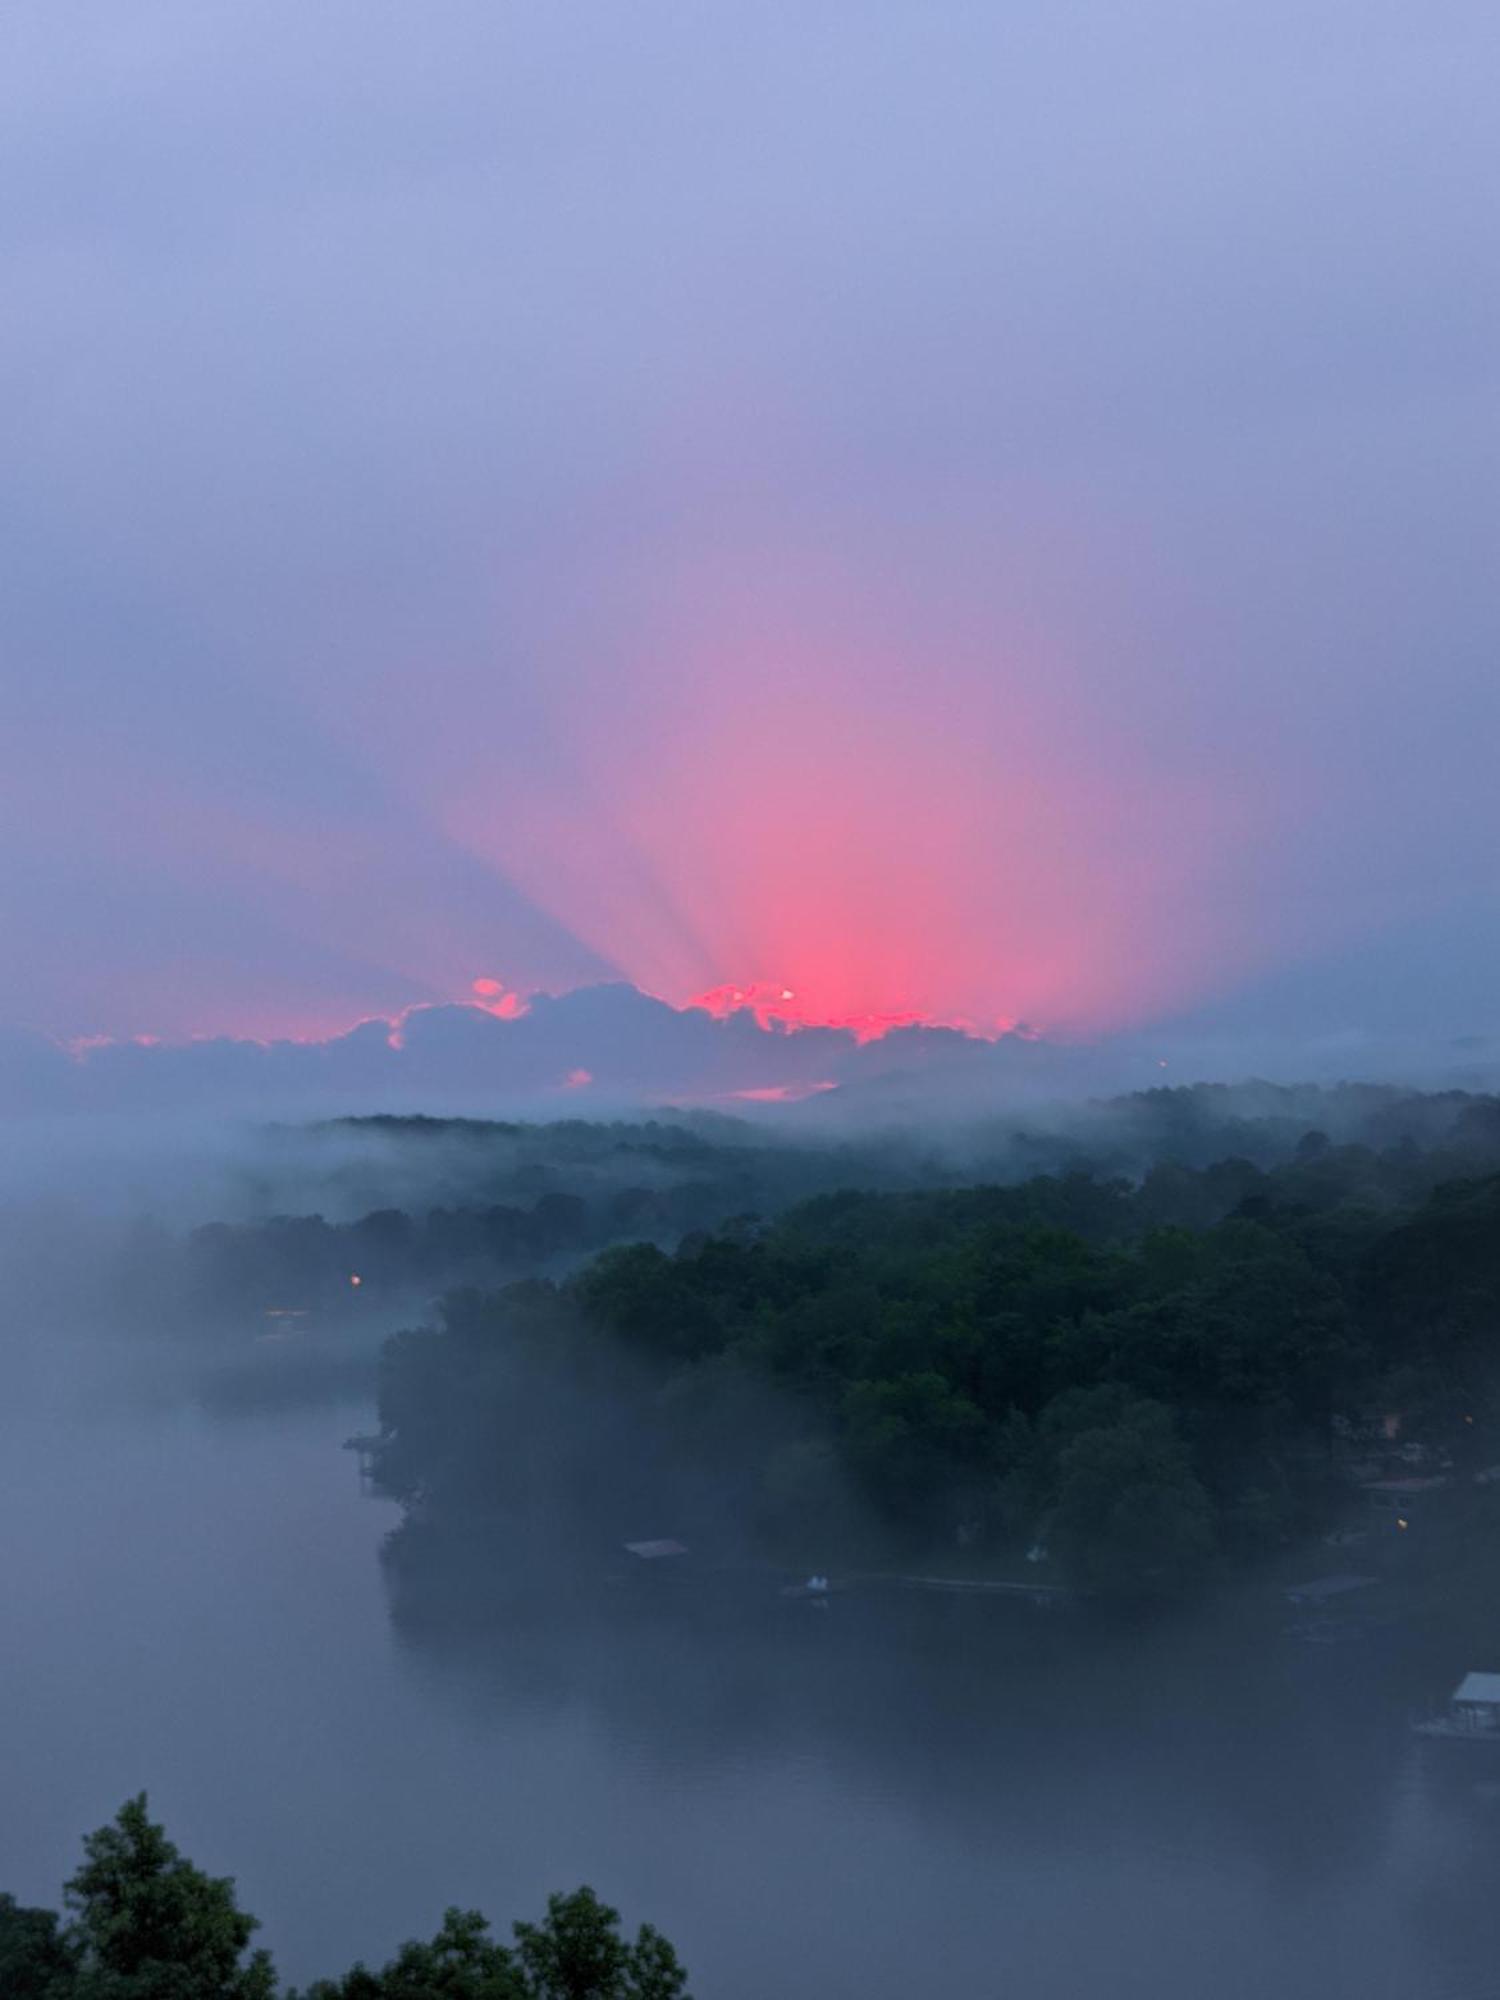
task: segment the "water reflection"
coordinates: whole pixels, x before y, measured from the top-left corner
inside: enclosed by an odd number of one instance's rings
[[[1361,1995],[1400,2000],[1481,1993],[1495,1956],[1500,1804],[1460,1761],[1437,1765],[1407,1734],[1404,1663],[1359,1649],[1310,1649],[1276,1637],[1242,1604],[1156,1630],[1102,1632],[1083,1621],[945,1599],[841,1602],[825,1617],[773,1602],[723,1611],[576,1588],[508,1594],[500,1549],[443,1618],[431,1598],[393,1623],[376,1551],[393,1515],[362,1495],[342,1438],[370,1421],[357,1399],[271,1408],[71,1393],[67,1367],[14,1391],[0,1414],[0,1756],[0,1880],[27,1898],[53,1899],[83,1831],[142,1783],[191,1852],[238,1877],[289,1977],[380,1954],[458,1899],[507,1916],[582,1878],[671,1932],[693,1968],[700,2000],[995,1993],[1037,2000]]]

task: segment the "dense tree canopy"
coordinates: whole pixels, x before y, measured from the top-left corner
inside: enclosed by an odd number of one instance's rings
[[[78,1953],[73,1943],[64,1933],[56,1911],[20,1906],[12,1896],[0,1892],[0,1992],[9,2000],[62,2000],[77,1990]]]
[[[64,1890],[71,1921],[0,1894],[0,1995],[5,2000],[275,2000],[280,1991],[268,1954],[248,1949],[258,1921],[239,1909],[231,1880],[207,1876],[182,1856],[149,1814],[143,1794],[125,1804],[113,1822],[85,1838],[85,1860]],[[410,1941],[378,1972],[358,1964],[341,1978],[317,1981],[299,2000],[688,2000],[685,1973],[670,1943],[648,1924],[631,1940],[621,1933],[619,1915],[586,1887],[552,1897],[540,1923],[516,1922],[513,1946],[497,1943],[481,1913],[450,1908],[431,1942]]]
[[[672,1947],[652,1926],[642,1926],[633,1942],[620,1935],[619,1915],[586,1886],[568,1895],[552,1895],[545,1919],[540,1924],[515,1923],[513,1948],[497,1943],[481,1913],[450,1908],[437,1935],[428,1943],[409,1941],[380,1972],[357,1966],[341,1979],[314,1983],[300,2000],[686,2000],[686,1975]]]
[[[1405,1406],[1488,1408],[1491,1345],[1500,1317],[1500,1176],[1429,1187],[1431,1163],[1408,1147],[1337,1146],[1316,1131],[1269,1170],[1245,1160],[1156,1168],[1135,1182],[1078,1171],[1003,1186],[819,1196],[764,1224],[746,1217],[668,1250],[647,1242],[607,1249],[570,1280],[449,1298],[438,1331],[403,1335],[386,1352],[378,1475],[429,1519],[545,1499],[586,1540],[631,1517],[702,1528],[706,1494],[767,1550],[824,1547],[860,1522],[867,1546],[1017,1550],[1042,1541],[1072,1580],[1094,1592],[1132,1594],[1185,1587],[1219,1558],[1251,1556],[1317,1524],[1330,1505],[1333,1420],[1399,1394]]]
[[[73,1988],[78,2000],[273,2000],[276,1985],[268,1955],[248,1950],[257,1921],[239,1910],[230,1879],[209,1877],[182,1857],[160,1826],[150,1820],[144,1794],[126,1803],[113,1823],[86,1837],[84,1863],[66,1886],[65,1900],[74,1917],[68,1933],[79,1957]]]
[[[256,1220],[213,1221],[182,1233],[153,1220],[87,1233],[78,1215],[65,1233],[39,1227],[24,1203],[0,1209],[9,1294],[56,1313],[108,1310],[112,1321],[236,1336],[274,1310],[325,1319],[466,1285],[495,1286],[539,1273],[557,1275],[610,1244],[648,1245],[662,1255],[750,1214],[774,1218],[811,1201],[822,1213],[817,1227],[836,1239],[842,1190],[895,1194],[1031,1184],[1030,1221],[1096,1242],[1152,1224],[1207,1231],[1233,1213],[1293,1209],[1330,1218],[1330,1257],[1358,1218],[1413,1207],[1439,1185],[1500,1170],[1500,1100],[1454,1092],[1426,1094],[1367,1086],[1285,1088],[1253,1084],[1163,1090],[919,1134],[799,1136],[706,1114],[617,1124],[571,1120],[535,1126],[460,1119],[377,1117],[272,1133],[251,1194]],[[670,1303],[645,1255],[633,1269],[648,1286],[651,1337],[696,1344],[702,1286]],[[922,1207],[886,1212],[892,1254],[910,1250],[925,1225]],[[625,1268],[617,1275],[615,1307],[625,1315]]]

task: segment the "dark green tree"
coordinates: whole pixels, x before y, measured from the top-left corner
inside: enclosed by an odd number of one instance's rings
[[[1059,1454],[1056,1471],[1056,1501],[1049,1538],[1073,1582],[1102,1596],[1123,1598],[1170,1594],[1190,1584],[1201,1572],[1214,1547],[1213,1512],[1187,1452],[1177,1436],[1170,1411],[1144,1400],[1123,1407],[1113,1422],[1079,1431]]]
[[[854,1383],[844,1398],[844,1413],[850,1458],[872,1497],[892,1518],[936,1526],[945,1500],[976,1481],[984,1468],[985,1428],[982,1412],[933,1369],[892,1379]]]
[[[77,1954],[68,1938],[60,1931],[57,1912],[21,1906],[8,1894],[0,1894],[0,1994],[7,2000],[71,2000],[77,1967]]]
[[[72,1991],[81,2000],[274,2000],[275,1980],[269,1956],[261,1950],[245,1957],[257,1920],[238,1909],[231,1879],[210,1877],[188,1862],[149,1816],[144,1792],[123,1807],[113,1822],[85,1838],[85,1862],[66,1886],[65,1899],[74,1916],[66,1936],[77,1954],[79,1970]]]
[[[358,1965],[341,1979],[316,1982],[299,2000],[686,2000],[686,1976],[671,1944],[649,1925],[641,1927],[633,1942],[621,1937],[618,1914],[585,1886],[570,1895],[553,1895],[541,1924],[515,1923],[516,1948],[503,1947],[492,1938],[487,1921],[477,1912],[449,1908],[438,1935],[430,1943],[408,1942],[380,1972]]]
[[[85,1839],[85,1861],[64,1891],[75,1920],[62,1927],[55,1911],[23,1907],[0,1894],[0,2000],[276,2000],[277,1986],[268,1953],[245,1954],[257,1921],[237,1908],[232,1880],[209,1877],[188,1862],[150,1818],[144,1793],[126,1804],[113,1822]],[[514,1948],[496,1943],[482,1914],[450,1907],[431,1942],[410,1941],[378,1972],[358,1964],[340,1978],[315,1982],[299,2000],[688,2000],[685,1973],[671,1944],[648,1924],[631,1941],[620,1934],[618,1914],[585,1886],[569,1895],[553,1895],[541,1924],[516,1923]]]
[[[586,1885],[570,1894],[549,1896],[547,1917],[539,1925],[514,1924],[525,2000],[687,2000],[686,1975],[671,1944],[649,1924],[640,1928],[633,1943],[620,1936],[618,1912],[604,1903]]]
[[[409,1941],[381,1971],[373,1972],[358,1964],[341,1979],[320,1981],[309,1988],[301,2000],[526,2000],[527,1990],[512,1953],[491,1938],[487,1920],[479,1912],[447,1909],[441,1929],[431,1943]]]

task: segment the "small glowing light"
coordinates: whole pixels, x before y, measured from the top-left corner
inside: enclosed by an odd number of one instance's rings
[[[357,1288],[362,1285],[362,1278],[360,1274],[350,1274],[349,1281],[350,1287]]]
[[[1463,1420],[1467,1424],[1473,1425],[1474,1420],[1472,1414],[1465,1414]]]
[[[1398,1517],[1396,1525],[1398,1529],[1405,1530],[1409,1527],[1409,1521],[1404,1517]]]
[[[781,992],[781,999],[789,1001],[796,997],[794,990],[783,988]]]

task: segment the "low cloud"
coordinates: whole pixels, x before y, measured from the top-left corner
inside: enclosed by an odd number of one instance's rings
[[[903,1026],[873,1040],[848,1027],[790,1027],[760,1020],[749,1007],[717,1017],[701,1007],[677,1008],[624,983],[610,983],[533,999],[524,1012],[505,1014],[483,1004],[417,1006],[392,1019],[374,1018],[324,1040],[99,1040],[65,1046],[38,1034],[14,1031],[0,1037],[0,1115],[108,1114],[304,1116],[407,1109],[452,1113],[599,1116],[647,1104],[704,1104],[819,1122],[849,1117],[893,1122],[961,1119],[1005,1106],[1254,1074],[1281,1080],[1363,1078],[1485,1087],[1500,1073],[1500,1046],[1492,1037],[1451,1037],[1421,1049],[1407,1041],[1348,1033],[1282,1039],[1210,1021],[1180,1023],[1170,1032],[1068,1044],[1016,1032],[990,1039],[945,1026]]]

